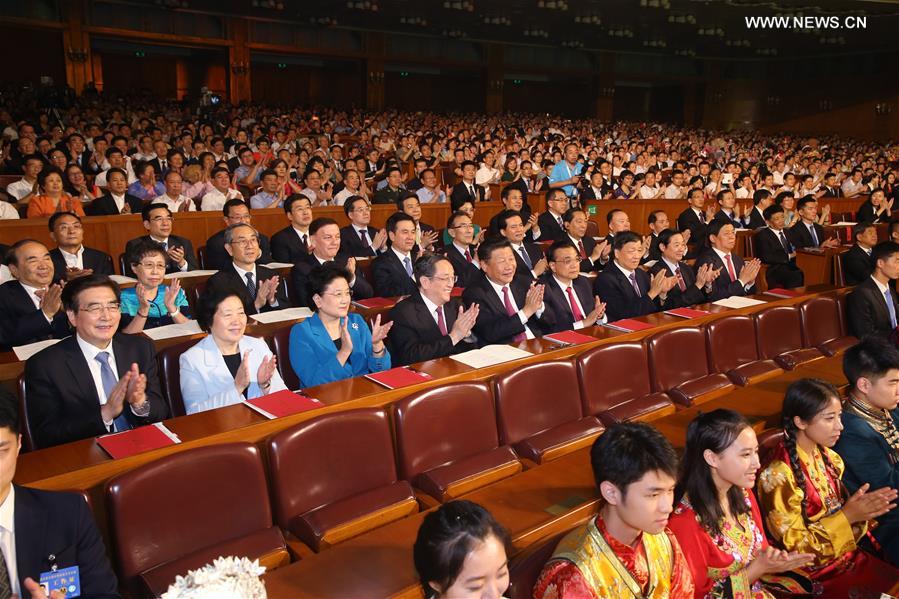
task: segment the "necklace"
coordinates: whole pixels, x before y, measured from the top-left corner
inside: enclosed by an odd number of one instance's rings
[[[873,407],[857,398],[854,394],[850,394],[847,403],[847,409],[867,422],[876,432],[882,436],[891,450],[890,458],[892,463],[899,463],[899,433],[889,411]]]

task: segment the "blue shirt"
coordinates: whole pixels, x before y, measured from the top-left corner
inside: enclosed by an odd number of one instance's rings
[[[167,289],[167,285],[159,285],[156,296],[150,303],[145,328],[152,328],[169,324],[173,324],[173,320],[164,304],[164,297]],[[122,328],[126,326],[137,314],[140,306],[135,287],[122,289],[120,300],[120,309],[123,316]],[[181,289],[175,299],[175,304],[183,315],[190,318],[189,305],[183,289]]]
[[[165,194],[165,185],[161,182],[157,181],[151,191],[143,186],[140,181],[136,181],[128,187],[127,192],[128,193],[137,197],[144,201],[148,201]]]
[[[248,176],[252,168],[244,165],[242,165],[235,169],[235,174],[238,184],[241,184],[241,180]],[[256,175],[250,183],[254,184],[258,183],[261,177],[262,169],[257,169]]]
[[[584,165],[578,162],[572,167],[564,159],[554,165],[549,178],[550,184],[561,182],[581,173]],[[578,194],[576,187],[573,185],[566,185],[562,188],[568,197],[576,197]]]
[[[271,203],[277,199],[277,195],[268,193],[263,191],[251,196],[250,201],[250,207],[253,209],[261,209],[270,207]],[[276,207],[282,207],[284,203],[279,201]]]

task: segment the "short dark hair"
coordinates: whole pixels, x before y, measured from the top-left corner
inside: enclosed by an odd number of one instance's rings
[[[772,204],[766,208],[763,212],[763,217],[766,221],[770,221],[773,216],[778,213],[784,213],[784,210],[782,206],[776,204]]]
[[[107,170],[106,178],[108,184],[110,177],[114,174],[119,174],[123,176],[127,183],[127,174],[125,170],[121,168],[117,167],[112,167]],[[169,171],[172,172],[178,172],[176,171]]]
[[[500,196],[502,200],[508,199],[509,194],[513,191],[517,191],[521,192],[521,190],[518,186],[508,185],[502,189]],[[522,193],[522,199],[524,202],[524,197]]]
[[[753,197],[753,204],[756,206],[766,199],[772,196],[771,192],[766,189],[759,189],[754,192]]]
[[[479,261],[489,261],[493,252],[501,248],[507,248],[514,253],[514,251],[509,241],[502,237],[494,237],[486,240],[478,246],[477,253]]]
[[[582,208],[576,207],[574,208],[569,208],[566,212],[562,214],[563,223],[570,223],[578,212],[586,214]]]
[[[157,254],[166,257],[166,253],[160,244],[148,238],[139,238],[132,246],[127,256],[128,263],[132,265],[138,264],[146,255]]]
[[[775,202],[778,206],[782,204],[785,198],[791,197],[795,197],[795,194],[791,191],[782,191],[775,196]]]
[[[808,195],[800,199],[799,199],[796,205],[797,211],[802,209],[805,206],[813,202],[817,203],[817,200],[812,196]]]
[[[202,330],[208,333],[211,329],[215,314],[220,304],[226,299],[230,297],[235,297],[239,299],[244,306],[245,310],[247,309],[246,300],[236,286],[228,284],[214,284],[207,286],[196,302],[196,319],[198,324]]]
[[[446,256],[432,252],[425,252],[416,259],[413,268],[415,279],[419,285],[422,277],[432,277],[436,271],[436,265],[441,261],[450,261]]]
[[[524,224],[524,219],[520,212],[515,210],[507,209],[503,209],[496,217],[497,228],[500,232],[506,229],[508,225],[508,219],[515,217],[517,217],[521,219]]]
[[[625,497],[629,485],[640,480],[648,473],[658,471],[667,474],[673,478],[677,479],[677,455],[669,442],[658,430],[647,424],[638,422],[620,422],[612,425],[594,441],[590,452],[591,464],[597,488],[605,481],[613,483]]]
[[[674,230],[669,228],[662,231],[657,235],[658,244],[668,246],[672,237],[675,235],[679,235],[683,236],[683,232]]]
[[[650,212],[647,221],[649,225],[655,224],[658,219],[657,215],[660,213],[668,215],[663,209],[657,209]]]
[[[336,220],[328,217],[318,217],[311,221],[308,232],[310,236],[316,234],[319,229],[326,226],[330,225],[339,226]]]
[[[867,378],[871,380],[876,380],[887,374],[888,370],[899,369],[899,350],[891,343],[884,338],[868,337],[845,351],[842,364],[843,372],[851,388],[855,388],[859,378]]]
[[[69,211],[60,211],[55,213],[49,217],[48,224],[49,231],[53,233],[55,225],[59,219],[65,216],[70,216],[75,218],[79,222],[81,222],[81,218],[76,213]]]
[[[868,221],[863,221],[855,224],[852,228],[852,239],[855,241],[870,228],[876,227],[873,223]]]
[[[226,201],[223,206],[223,215],[225,218],[229,218],[230,208],[237,206],[245,206],[249,211],[250,207],[243,199],[239,198],[233,198]]]
[[[305,200],[309,203],[311,208],[312,203],[310,199],[306,195],[295,193],[287,197],[283,205],[284,210],[287,215],[292,211],[292,206],[296,201]]]
[[[466,160],[461,163],[460,167],[463,171],[467,166],[473,166],[476,170],[478,166],[476,162],[470,160]]]
[[[449,229],[453,228],[455,225],[455,219],[462,217],[469,217],[466,213],[457,210],[452,212],[447,221],[446,228]]]
[[[214,178],[218,173],[223,172],[229,175],[230,178],[230,172],[227,168],[219,166],[212,169],[210,175],[211,178]]]
[[[14,435],[18,437],[20,433],[19,411],[16,403],[13,399],[11,393],[6,396],[7,392],[0,389],[0,429],[6,428]]]
[[[54,166],[47,166],[39,173],[37,178],[40,186],[42,189],[45,185],[46,179],[51,175],[55,174],[59,176],[61,180],[66,181],[63,172],[58,168]]]
[[[723,219],[713,219],[708,225],[707,234],[710,238],[712,235],[717,236],[719,235],[720,231],[723,227],[729,225],[733,224]]]
[[[144,205],[141,211],[142,220],[148,222],[150,221],[150,214],[153,210],[160,209],[165,209],[168,213],[170,217],[172,215],[171,211],[167,205],[163,203],[157,202]]]
[[[432,587],[431,582],[444,591],[452,586],[461,572],[466,559],[474,547],[492,535],[496,537],[505,548],[508,556],[510,548],[510,540],[508,534],[486,509],[475,503],[465,500],[454,500],[446,503],[427,515],[419,528],[413,551],[413,560],[426,599],[435,599],[438,595],[438,591]]]
[[[68,282],[63,289],[61,296],[62,303],[66,311],[77,311],[79,306],[78,299],[82,292],[94,288],[105,287],[111,290],[115,295],[116,301],[120,301],[120,291],[119,286],[105,275],[94,274],[88,276],[78,277]]]
[[[6,253],[4,262],[7,266],[12,265],[18,266],[18,259],[16,253],[17,250],[30,243],[35,243],[46,247],[46,244],[38,240],[31,238],[26,238],[17,241],[9,247]]]
[[[265,169],[261,174],[259,178],[260,181],[266,177],[267,176],[273,176],[277,177],[278,176],[276,171],[272,169],[268,168],[270,169]]]
[[[339,278],[343,278],[349,287],[353,277],[351,273],[346,268],[339,265],[332,261],[329,261],[311,270],[307,278],[307,289],[308,297],[311,298],[315,295],[321,295],[328,286],[335,280]],[[313,311],[317,311],[317,307],[314,302],[310,302],[310,307]]]
[[[606,216],[607,224],[608,225],[610,224],[612,219],[616,213],[623,212],[621,213],[625,212],[621,209],[615,208],[608,212]]]
[[[345,199],[343,206],[344,211],[346,216],[349,217],[349,214],[355,209],[354,204],[359,201],[362,201],[368,204],[368,202],[363,196],[357,195],[353,195]]]
[[[577,252],[579,251],[575,244],[566,238],[554,241],[546,251],[546,257],[549,262],[555,262],[555,256],[556,252],[562,249],[569,248],[574,250]]]
[[[415,192],[409,191],[404,191],[397,195],[396,203],[397,210],[402,211],[404,207],[404,202],[408,199],[414,199],[418,201],[419,205],[421,204],[421,200]]]
[[[388,218],[386,222],[386,227],[387,231],[392,233],[396,233],[396,229],[400,222],[407,221],[411,221],[414,225],[414,219],[410,216],[404,213],[399,211],[392,214]]]
[[[623,248],[623,246],[629,243],[636,242],[640,243],[642,241],[639,235],[631,231],[624,231],[614,236],[613,245],[613,250],[619,250]]]

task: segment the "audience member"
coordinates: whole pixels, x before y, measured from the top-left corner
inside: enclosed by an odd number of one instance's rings
[[[415,242],[419,252],[432,250],[438,238],[438,232],[430,225],[421,221],[421,201],[414,192],[405,191],[399,194],[396,204],[397,210],[410,216],[415,223]]]
[[[291,287],[295,295],[294,305],[312,307],[312,301],[307,291],[308,285],[308,278],[314,269],[328,262],[332,262],[346,269],[351,275],[350,288],[354,299],[366,299],[373,296],[373,289],[357,266],[355,257],[340,254],[341,242],[341,231],[337,222],[329,218],[321,217],[312,221],[309,227],[310,243],[311,252],[297,260],[291,271]]]
[[[40,188],[38,177],[44,167],[44,161],[36,154],[29,154],[23,158],[23,178],[6,186],[6,191],[12,203],[27,204],[31,199],[39,194]]]
[[[213,270],[222,270],[228,268],[232,260],[225,248],[224,229],[210,236],[205,245],[205,268]],[[252,218],[249,207],[243,199],[229,199],[222,208],[225,228],[232,225],[241,224],[252,226]],[[273,261],[269,239],[264,235],[258,232],[259,240],[259,255],[255,261],[260,264],[266,264]]]
[[[613,247],[614,259],[597,277],[594,286],[594,291],[606,304],[606,316],[612,321],[648,314],[659,311],[666,300],[667,294],[677,283],[677,277],[667,275],[667,271],[658,271],[652,277],[640,268],[640,260],[643,254],[643,245],[639,236],[629,231],[616,234]]]
[[[457,284],[464,289],[481,274],[477,257],[477,244],[474,238],[474,226],[470,218],[465,212],[455,211],[450,216],[447,222],[446,230],[450,236],[451,242],[444,245],[444,253],[452,265],[456,274]]]
[[[143,240],[133,246],[132,253],[126,257],[137,280],[135,286],[121,291],[120,298],[122,317],[120,325],[122,332],[132,334],[151,328],[177,323],[183,323],[190,319],[190,308],[184,292],[181,288],[179,279],[174,278],[169,286],[163,284],[166,267],[167,255],[155,241]]]
[[[308,254],[309,226],[313,218],[312,204],[307,196],[299,194],[291,194],[284,202],[283,207],[289,222],[288,226],[273,235],[271,241],[271,252],[275,261],[287,263],[296,263]]]
[[[141,213],[144,228],[148,231],[148,235],[130,240],[125,245],[125,256],[132,254],[134,245],[139,241],[149,239],[161,245],[168,257],[166,268],[166,273],[184,272],[197,269],[198,267],[192,244],[189,239],[172,234],[174,220],[173,214],[166,205],[153,203],[143,207]],[[131,275],[130,270],[124,274]]]
[[[486,201],[486,189],[475,182],[477,167],[477,163],[467,160],[461,164],[462,180],[453,187],[450,194],[450,201],[455,206],[460,204],[466,200],[474,204],[480,201]]]
[[[612,248],[606,239],[598,243],[593,238],[587,235],[588,225],[588,216],[581,208],[570,208],[563,216],[563,226],[566,232],[566,237],[577,249],[580,260],[580,271],[588,273],[600,270],[607,264]]]
[[[544,303],[553,316],[555,332],[582,328],[606,321],[605,314],[605,305],[598,296],[593,295],[592,286],[588,278],[580,275],[580,259],[578,251],[572,242],[564,240],[553,243],[547,250],[546,255],[549,268],[538,280],[544,285]]]
[[[796,265],[796,251],[788,239],[784,229],[784,212],[782,206],[772,205],[765,208],[764,215],[767,226],[756,231],[753,240],[756,257],[767,266],[765,275],[768,288],[783,288],[790,289],[803,286],[804,282],[804,272]]]
[[[515,277],[529,283],[544,273],[547,267],[546,259],[540,246],[535,243],[525,243],[525,227],[520,213],[509,210],[505,210],[496,215],[500,238],[507,240],[513,249],[517,265]]]
[[[688,259],[695,258],[708,247],[708,225],[715,216],[715,206],[705,207],[705,196],[701,189],[694,189],[689,190],[687,197],[689,205],[677,218],[677,229],[682,232],[691,231],[687,241],[689,250],[687,254]]]
[[[557,241],[565,238],[565,233],[562,216],[570,207],[569,200],[564,191],[556,189],[550,189],[545,193],[546,206],[547,210],[538,216],[537,226],[540,232],[540,241]]]
[[[774,199],[770,191],[763,189],[759,189],[754,192],[752,196],[754,206],[748,215],[747,224],[748,228],[754,230],[762,228],[767,226],[766,222],[767,220],[764,216],[765,209],[774,204]]]
[[[877,335],[885,338],[893,336],[897,326],[897,315],[899,308],[894,283],[899,277],[899,244],[891,241],[879,243],[872,249],[871,262],[874,268],[871,276],[859,283],[847,298],[846,314],[850,334],[861,339],[870,335]]]
[[[214,167],[211,173],[211,181],[213,189],[206,193],[202,198],[200,207],[202,211],[218,211],[223,209],[225,203],[231,199],[243,199],[241,192],[231,187],[231,181],[228,169],[223,167]]]
[[[823,247],[828,248],[838,247],[839,241],[835,238],[826,239],[823,227],[818,222],[817,201],[811,196],[807,196],[797,201],[797,209],[799,220],[789,228],[789,239],[793,246],[798,249]]]
[[[341,228],[341,253],[358,258],[367,258],[374,257],[387,250],[387,231],[383,228],[379,230],[370,226],[371,214],[371,205],[363,196],[353,195],[346,198],[343,204],[344,211],[351,224]]]
[[[871,191],[868,198],[859,208],[856,212],[856,221],[873,223],[888,222],[891,220],[891,213],[894,200],[891,198],[887,199],[882,189],[878,188]]]
[[[62,171],[54,167],[49,167],[42,171],[38,177],[39,187],[42,193],[32,197],[28,203],[27,218],[50,217],[54,212],[64,211],[71,212],[83,217],[85,213],[80,200],[72,197],[63,190],[63,176]]]
[[[165,185],[161,182],[157,180],[157,174],[153,167],[153,165],[147,162],[139,162],[134,170],[138,180],[128,186],[127,190],[129,194],[138,198],[143,202],[152,203],[159,196],[165,194]]]
[[[408,296],[415,292],[417,287],[414,279],[413,262],[417,255],[415,240],[415,222],[413,218],[403,212],[397,212],[388,218],[386,228],[390,245],[388,250],[374,259],[371,266],[371,271],[375,296],[386,297]]]
[[[873,271],[873,267],[871,258],[873,248],[878,242],[877,228],[872,223],[862,221],[855,224],[852,229],[853,241],[855,242],[850,249],[840,255],[843,277],[846,285],[854,286],[868,279]]]
[[[58,282],[92,274],[109,275],[113,274],[112,261],[110,256],[98,250],[83,246],[84,230],[80,217],[70,212],[58,212],[53,214],[48,221],[51,239],[58,245],[50,253],[54,269],[54,281]]]
[[[711,264],[713,269],[719,271],[720,275],[713,281],[709,297],[710,302],[736,295],[748,295],[755,292],[755,282],[761,266],[761,261],[755,258],[746,262],[739,256],[733,252],[736,242],[736,234],[733,225],[720,220],[711,222],[707,228],[710,247],[697,258],[694,268],[696,272],[706,264]]]
[[[667,213],[663,210],[658,209],[651,212],[647,219],[647,223],[650,230],[648,247],[646,248],[641,262],[658,261],[661,255],[658,245],[660,232],[669,229],[669,219]],[[690,236],[689,229],[683,232],[685,243],[689,240]]]
[[[684,239],[685,233],[667,229],[659,234],[658,238],[659,242],[660,258],[652,267],[649,272],[652,277],[656,277],[658,272],[664,271],[666,277],[674,277],[676,282],[668,291],[665,299],[662,304],[663,309],[667,310],[690,306],[707,301],[707,289],[711,289],[712,282],[719,276],[721,271],[715,269],[711,263],[704,264],[695,271],[683,260],[687,251],[687,245]]]
[[[127,177],[124,170],[114,167],[107,170],[107,193],[93,201],[88,208],[89,215],[96,216],[126,214],[140,214],[143,204],[142,199],[128,192]]]

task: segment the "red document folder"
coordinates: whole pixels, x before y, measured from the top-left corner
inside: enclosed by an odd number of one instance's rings
[[[110,434],[97,438],[97,444],[114,459],[118,459],[159,448],[176,444],[181,442],[176,435],[159,422],[154,424],[142,426],[124,432]]]
[[[372,298],[356,300],[351,303],[358,307],[370,309],[372,308],[385,307],[391,307],[397,303],[393,298],[374,297]]]
[[[298,413],[317,408],[323,405],[319,400],[300,395],[289,390],[284,390],[244,401],[248,407],[258,412],[267,418],[273,419]]]
[[[576,331],[571,330],[545,335],[542,338],[563,345],[574,345],[596,341],[596,338],[591,336],[576,332]]]
[[[797,297],[801,294],[795,290],[791,290],[780,288],[767,289],[764,294],[782,298],[790,298]]]
[[[623,319],[609,323],[604,326],[628,332],[632,332],[654,328],[655,325],[632,319]]]
[[[667,310],[663,313],[688,319],[696,318],[709,315],[711,312],[685,307],[675,309]]]
[[[432,378],[429,374],[409,369],[408,367],[397,367],[384,371],[365,375],[365,377],[389,389],[394,389],[408,386],[428,381]]]

